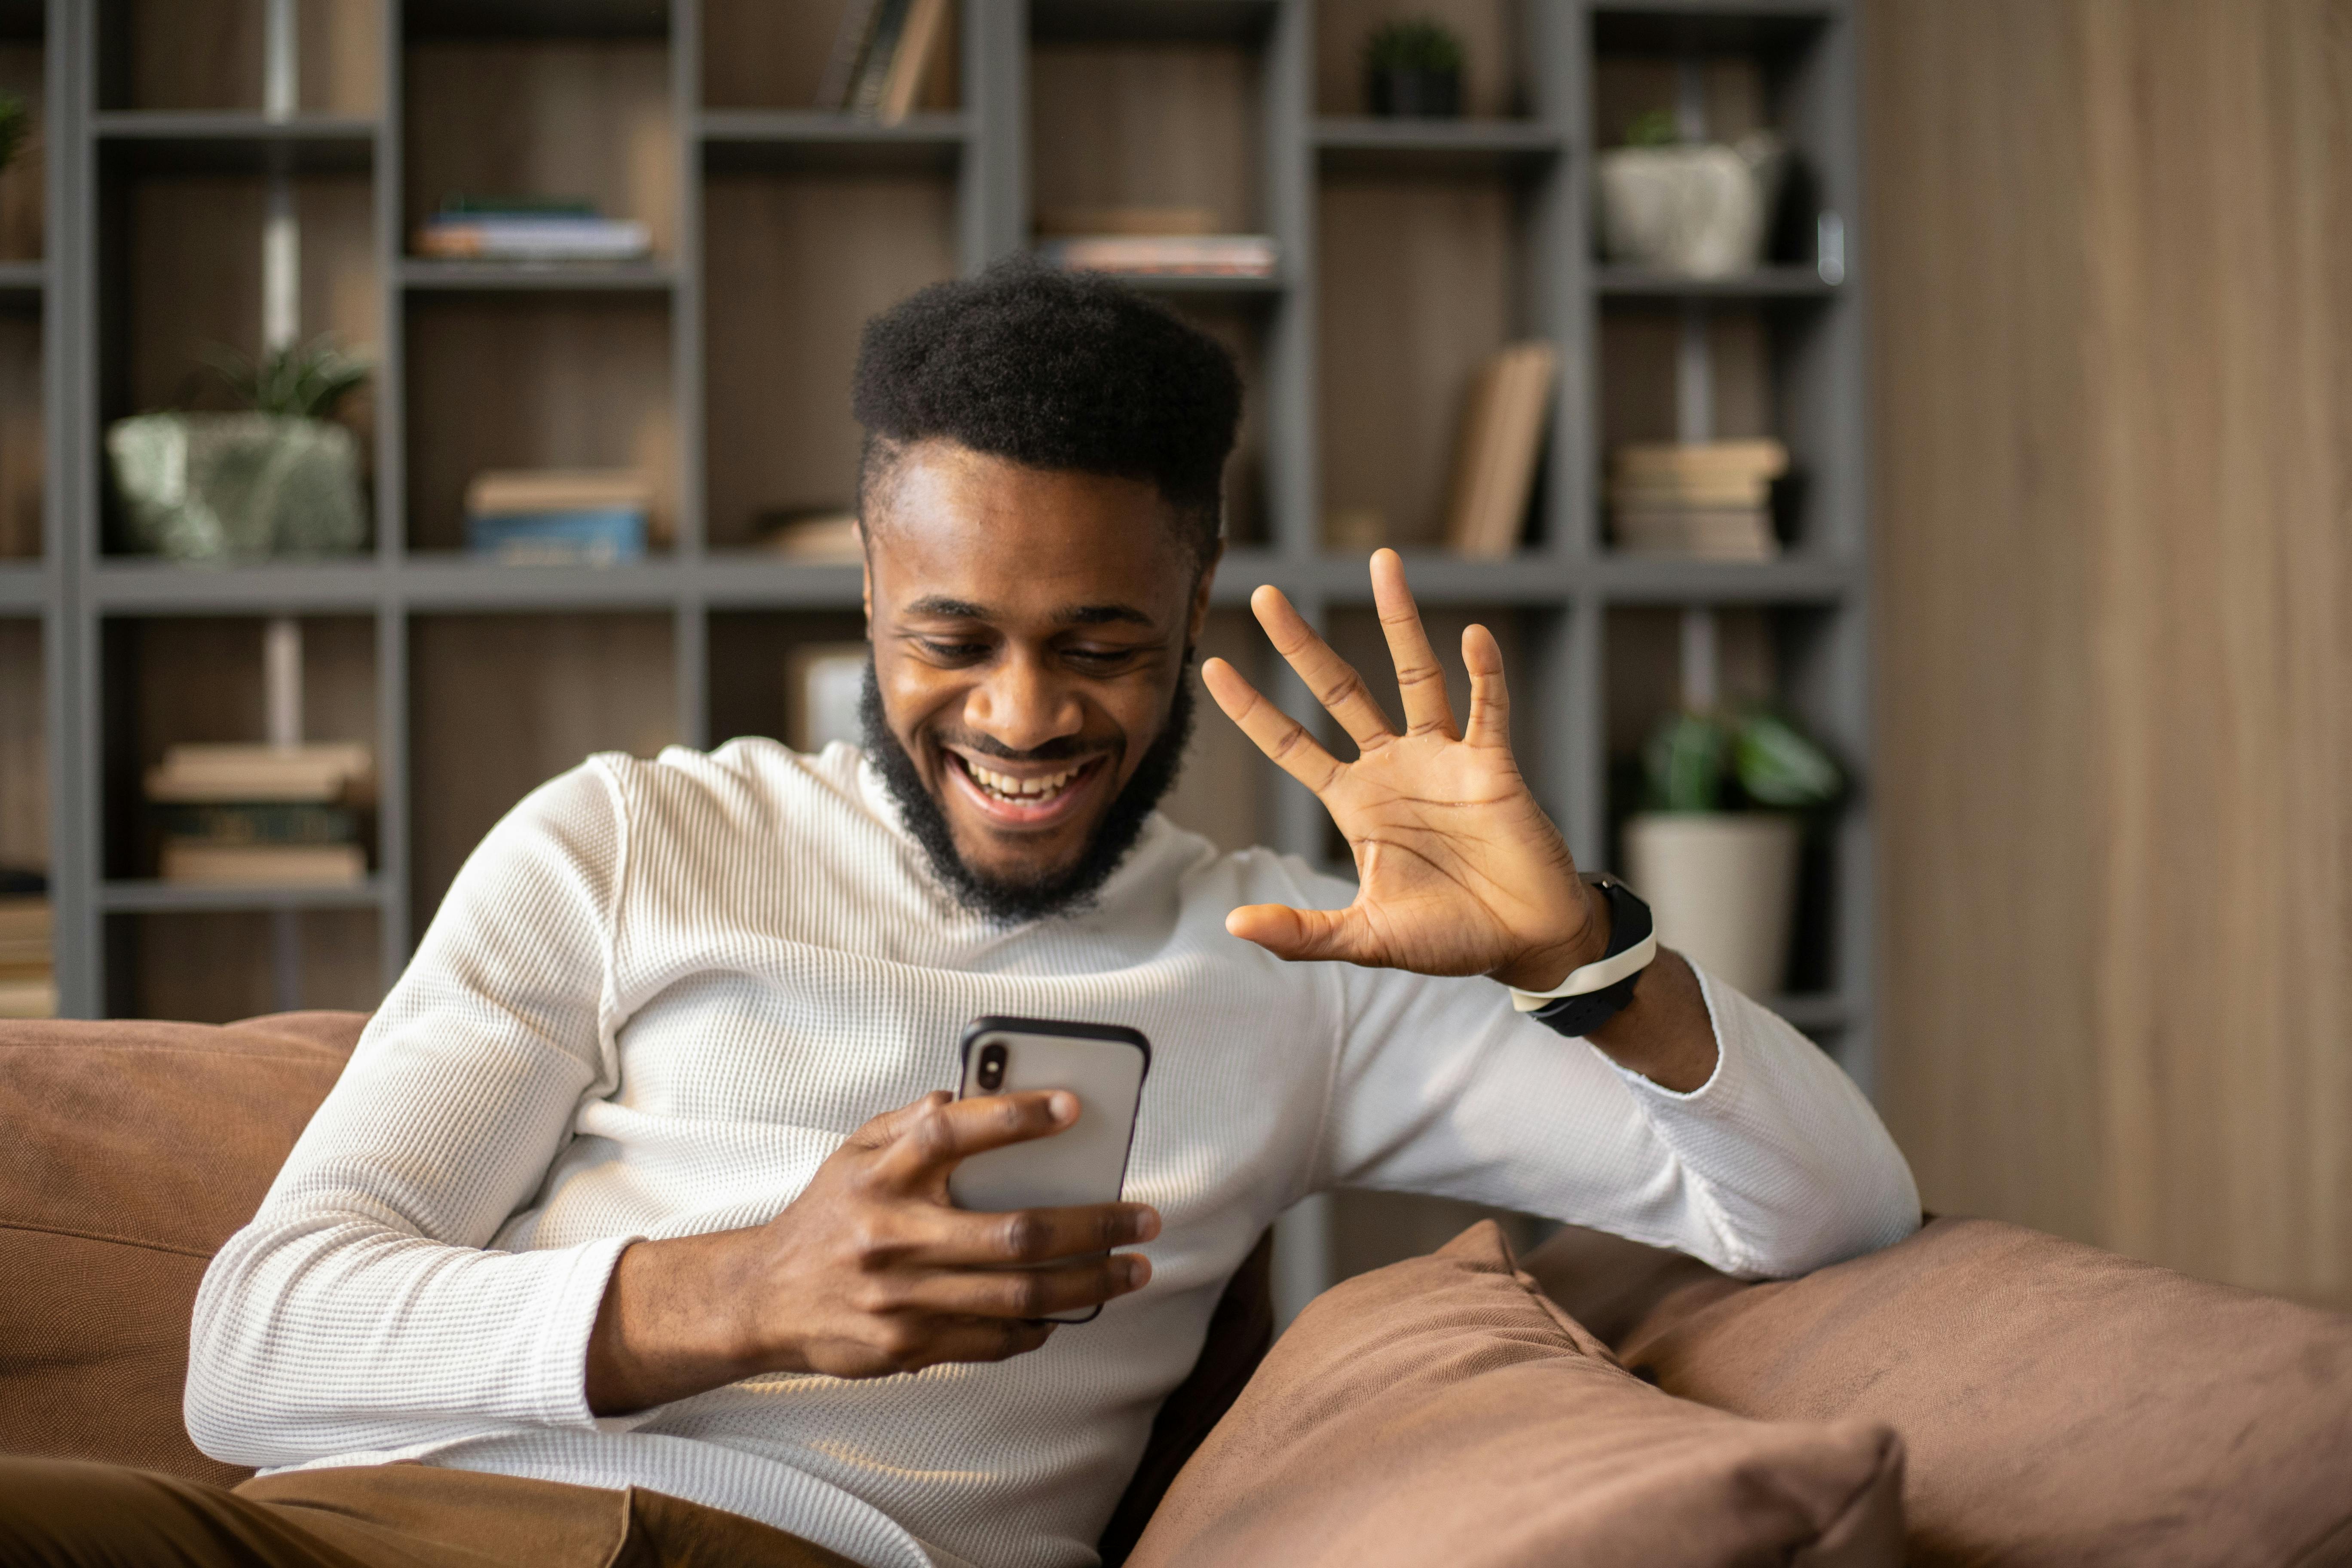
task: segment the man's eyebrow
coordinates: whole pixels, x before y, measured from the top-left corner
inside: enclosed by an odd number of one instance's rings
[[[986,620],[990,617],[984,606],[944,595],[933,595],[916,599],[906,605],[906,612],[912,615],[955,619]]]
[[[1083,626],[1112,625],[1134,625],[1150,628],[1156,623],[1141,609],[1122,603],[1072,605],[1058,612],[1055,618],[1062,625]],[[934,594],[911,601],[906,607],[906,614],[929,617],[985,621],[992,618],[987,609],[979,604]]]
[[[1097,626],[1118,624],[1129,624],[1150,627],[1155,624],[1148,615],[1134,606],[1115,603],[1074,606],[1060,613],[1056,617],[1062,624],[1078,626]]]

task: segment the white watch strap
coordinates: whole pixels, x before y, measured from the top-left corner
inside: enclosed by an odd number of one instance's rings
[[[1655,959],[1659,947],[1654,931],[1627,950],[1572,971],[1558,987],[1539,993],[1510,988],[1516,1011],[1523,1013],[1535,1012],[1554,1000],[1601,991],[1643,970]]]

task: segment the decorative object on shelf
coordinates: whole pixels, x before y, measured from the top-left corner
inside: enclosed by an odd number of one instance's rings
[[[1802,815],[1833,803],[1843,788],[1843,774],[1829,755],[1784,720],[1761,708],[1745,707],[1671,714],[1652,736],[1643,755],[1649,809],[1629,819],[1624,829],[1628,882],[1652,907],[1660,940],[1747,994],[1765,997],[1781,990],[1790,957]]]
[[[576,197],[478,196],[453,195],[414,233],[413,248],[419,257],[438,259],[549,263],[570,262],[610,263],[641,260],[650,255],[650,234],[645,223],[601,216],[593,200]]]
[[[14,161],[28,139],[32,127],[32,116],[29,103],[22,94],[0,89],[0,171],[5,171]]]
[[[57,994],[54,971],[53,922],[46,874],[27,868],[0,867],[0,1019],[47,1018],[57,1015]]]
[[[862,545],[856,511],[838,508],[778,510],[761,514],[754,524],[761,549],[802,562],[831,563],[854,563],[862,559]]]
[[[326,886],[356,884],[367,875],[362,815],[373,797],[373,754],[364,744],[337,742],[291,745],[187,744],[173,746],[145,777],[145,791],[162,836],[159,872],[164,881],[212,885]]]
[[[488,470],[476,476],[467,488],[466,526],[468,551],[510,564],[612,564],[642,559],[646,552],[653,496],[652,479],[641,469]]]
[[[1373,115],[1391,117],[1450,118],[1460,115],[1464,49],[1458,36],[1432,18],[1401,18],[1384,23],[1368,36],[1363,49],[1367,102]]]
[[[949,0],[848,0],[814,104],[822,110],[845,112],[886,125],[898,125],[911,110],[947,37],[950,11]]]
[[[1775,439],[1626,445],[1612,452],[1609,500],[1615,548],[1627,554],[1704,560],[1754,561],[1770,559],[1780,552],[1770,512],[1771,484],[1789,471],[1788,449]]]
[[[1044,240],[1036,252],[1046,264],[1067,268],[1094,270],[1132,277],[1189,276],[1259,279],[1274,277],[1278,264],[1278,247],[1271,237],[1261,235],[1103,235]]]
[[[1718,278],[1741,274],[1759,266],[1786,165],[1785,145],[1771,132],[1752,132],[1729,143],[1677,142],[1672,114],[1656,110],[1637,118],[1629,129],[1627,144],[1601,153],[1595,161],[1600,236],[1607,259],[1692,278]]]
[[[862,742],[861,697],[871,649],[863,641],[802,645],[788,655],[785,678],[788,742],[796,752],[815,753],[835,740],[856,745]]]
[[[252,411],[241,413],[157,412],[118,420],[107,430],[106,447],[130,544],[134,550],[184,560],[221,560],[348,553],[362,548],[367,531],[357,440],[331,416],[344,398],[363,383],[372,367],[366,358],[342,352],[325,337],[272,351],[251,362],[220,349],[207,356]]]
[[[1445,540],[1460,554],[1489,558],[1507,557],[1518,548],[1544,441],[1545,420],[1559,367],[1558,349],[1547,342],[1532,340],[1506,346],[1486,362],[1475,380],[1465,405],[1456,447],[1445,517]]]

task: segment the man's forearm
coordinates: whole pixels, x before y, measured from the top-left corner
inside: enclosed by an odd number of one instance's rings
[[[1661,947],[1657,958],[1638,975],[1632,1001],[1589,1035],[1590,1042],[1623,1067],[1679,1093],[1703,1087],[1716,1068],[1717,1048],[1714,1028],[1697,977],[1680,954]],[[1572,941],[1549,954],[1524,959],[1514,973],[1498,973],[1503,982],[1538,991],[1560,984],[1575,968],[1598,960],[1608,948],[1611,929],[1610,900],[1598,888],[1580,882],[1587,907],[1586,921]]]
[[[635,1242],[622,1253],[613,1270],[586,1352],[585,1391],[590,1410],[598,1416],[623,1414],[688,1397],[770,1370],[749,1358],[717,1307],[740,1300],[740,1232]]]

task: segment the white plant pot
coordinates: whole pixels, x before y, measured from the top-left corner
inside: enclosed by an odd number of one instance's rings
[[[1651,907],[1659,941],[1750,996],[1771,996],[1782,990],[1789,962],[1801,834],[1796,817],[1770,813],[1657,813],[1636,816],[1625,826],[1626,881]]]
[[[1691,277],[1723,277],[1749,271],[1760,263],[1784,160],[1780,143],[1767,132],[1743,137],[1738,143],[1619,148],[1600,154],[1595,163],[1603,253],[1611,260]]]

